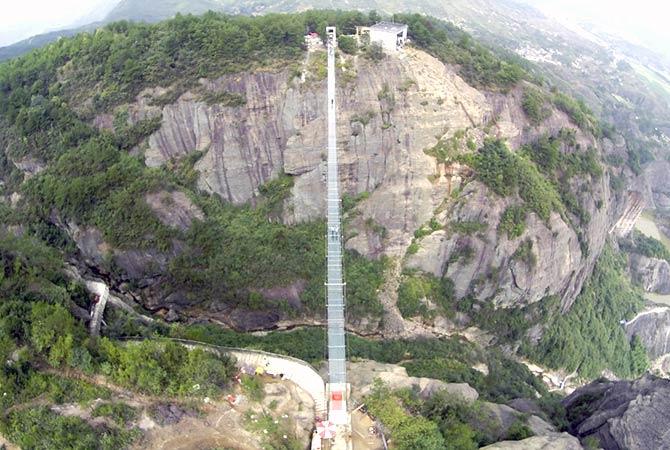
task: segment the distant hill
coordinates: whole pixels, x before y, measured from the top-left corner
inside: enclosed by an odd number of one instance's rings
[[[123,0],[105,17],[105,22],[111,22],[121,20],[127,20],[147,22],[156,22],[170,18],[178,13],[200,15],[210,10],[217,11],[222,10],[221,2],[214,0]]]
[[[513,56],[526,58],[540,68],[541,77],[548,78],[551,83],[581,98],[602,117],[618,126],[628,128],[625,133],[642,139],[659,129],[670,135],[670,113],[667,84],[668,64],[650,52],[623,41],[600,37],[587,30],[567,28],[532,7],[514,0],[452,0],[448,2],[437,2],[426,0],[410,0],[400,5],[390,0],[330,0],[327,6],[333,9],[366,11],[375,10],[382,16],[407,12],[418,12],[449,21],[469,32],[487,44]],[[294,12],[323,7],[324,3],[313,0],[149,0],[121,0],[102,21],[78,28],[40,35],[5,48],[0,48],[0,60],[12,58],[64,36],[68,36],[119,20],[157,22],[181,13],[201,14],[209,10],[231,14],[253,15]],[[612,64],[623,59],[622,67],[632,67],[627,71],[611,70]],[[583,55],[590,55],[591,61],[587,63]],[[632,122],[628,117],[638,117]]]
[[[231,14],[255,14],[270,11],[286,12],[304,9],[304,5],[297,1],[279,2],[275,5],[268,5],[268,2],[255,0],[242,2],[234,0],[121,0],[102,20],[67,29],[59,30],[37,35],[8,46],[0,47],[0,61],[20,56],[33,49],[41,47],[64,37],[72,36],[82,32],[94,30],[99,27],[112,22],[124,20],[153,23],[168,19],[179,13],[199,15],[208,11],[223,12]]]
[[[69,37],[85,31],[91,31],[104,24],[101,22],[96,22],[76,28],[63,30],[59,30],[34,36],[5,47],[0,47],[0,61],[6,60],[20,56],[36,48],[39,48],[64,37]]]

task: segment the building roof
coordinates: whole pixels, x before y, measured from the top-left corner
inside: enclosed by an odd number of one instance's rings
[[[371,30],[390,32],[397,33],[401,32],[408,28],[406,24],[387,22],[380,22],[370,27]]]

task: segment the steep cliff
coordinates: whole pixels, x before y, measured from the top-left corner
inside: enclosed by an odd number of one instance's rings
[[[531,212],[522,235],[511,239],[497,231],[505,208],[520,201],[516,198],[502,198],[471,177],[471,170],[462,164],[441,162],[424,151],[467,130],[468,140],[478,146],[490,137],[506,138],[513,148],[567,128],[575,130],[579,147],[600,146],[595,139],[575,128],[564,113],[556,111],[540,127],[532,127],[521,109],[522,88],[503,94],[482,92],[468,85],[448,66],[420,50],[408,50],[402,57],[389,56],[377,64],[360,57],[342,57],[337,99],[339,116],[338,139],[341,150],[341,169],[344,191],[352,197],[365,195],[350,213],[347,247],[371,258],[403,258],[402,266],[453,279],[457,299],[471,294],[479,300],[492,299],[499,306],[523,306],[555,294],[562,297],[562,308],[567,310],[589,273],[611,226],[626,205],[610,190],[607,176],[583,180],[575,185],[581,203],[591,218],[583,225],[556,211],[546,221]],[[195,165],[198,187],[237,205],[256,200],[261,186],[283,173],[294,178],[290,196],[284,202],[283,222],[290,224],[314,220],[323,215],[325,110],[323,83],[309,74],[310,60],[318,58],[318,52],[309,54],[302,70],[307,72],[304,81],[286,71],[243,73],[200,82],[207,92],[228,92],[245,98],[245,105],[233,107],[206,103],[197,92],[186,92],[173,104],[163,106],[161,126],[149,139],[144,155],[147,166],[160,167],[199,151],[203,153]],[[417,253],[406,254],[416,232],[433,218],[440,226],[419,240]],[[157,112],[144,99],[161,91],[148,91],[130,108],[138,118]],[[455,230],[457,222],[482,223],[483,230],[473,235]],[[524,242],[532,242],[532,264],[514,256]],[[467,260],[456,257],[464,247],[472,250]]]
[[[636,335],[644,346],[652,363],[652,370],[657,373],[666,376],[670,373],[670,308],[662,306],[650,306],[638,314],[632,320],[625,322],[625,329],[626,333],[631,339]]]
[[[570,432],[584,440],[590,439],[591,443],[599,446],[606,450],[628,449],[632,450],[655,449],[667,449],[670,441],[667,425],[667,410],[670,405],[670,384],[669,380],[646,376],[636,381],[596,381],[574,392],[563,401],[567,411],[567,416],[570,422]]]
[[[346,249],[350,250],[350,303],[354,327],[374,333],[382,322],[387,335],[431,332],[423,326],[452,329],[451,312],[460,301],[516,309],[558,296],[561,312],[570,309],[616,221],[635,206],[621,185],[628,168],[602,166],[605,156],[626,154],[624,139],[600,137],[598,121],[575,101],[520,80],[510,63],[497,61],[487,50],[457,40],[459,33],[448,27],[445,34],[415,37],[418,47],[377,60],[340,53],[338,60],[338,137],[345,212]],[[177,78],[169,65],[146,71],[142,84],[121,93],[111,71],[103,73],[100,93],[82,70],[90,60],[74,61],[54,71],[54,82],[74,113],[101,131],[102,137],[62,159],[33,149],[9,133],[3,137],[15,169],[33,177],[24,189],[22,207],[39,211],[40,219],[65,231],[74,242],[89,270],[107,277],[122,292],[150,309],[208,315],[240,329],[257,329],[320,320],[320,222],[324,206],[325,87],[322,49],[298,54],[302,29],[292,23],[285,41],[275,43],[288,62],[259,64],[243,71],[230,70],[224,61],[208,62],[201,72],[226,70],[227,75],[193,78],[198,72],[186,63],[203,51],[196,44],[175,63],[186,79]],[[443,280],[444,296],[414,298],[421,308],[397,307],[406,280],[419,276]],[[201,26],[198,18],[166,23],[177,33]],[[125,37],[124,29],[102,31],[96,39]],[[14,124],[22,134],[43,133],[38,121],[25,130]],[[541,118],[528,113],[528,98],[535,99]],[[245,44],[268,53],[255,39]],[[79,200],[93,191],[96,199],[88,203]],[[158,86],[160,70],[167,70],[163,86]],[[406,17],[420,27],[425,18]],[[224,19],[208,16],[212,26]],[[463,53],[449,56],[454,45]],[[130,91],[138,94],[124,103]],[[114,145],[129,151],[115,153]]]
[[[664,259],[652,258],[637,254],[630,255],[630,264],[633,280],[637,283],[647,292],[652,292],[660,294],[670,294],[670,264]]]

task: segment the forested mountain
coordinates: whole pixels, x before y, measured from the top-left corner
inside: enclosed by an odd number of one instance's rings
[[[410,376],[435,379],[469,393],[467,402],[441,394],[432,399],[411,390],[374,385],[362,400],[385,425],[396,448],[470,448],[537,434],[535,442],[557,441],[580,448],[574,437],[559,433],[585,410],[568,415],[544,383],[563,388],[568,378],[585,382],[607,373],[633,378],[648,369],[647,342],[629,334],[620,321],[633,323],[644,304],[640,289],[631,283],[617,237],[623,217],[636,213],[638,197],[630,192],[644,163],[638,126],[616,126],[565,91],[537,65],[485,45],[451,23],[417,14],[396,14],[393,19],[408,24],[411,44],[400,57],[349,37],[358,25],[370,25],[380,18],[377,13],[310,11],[297,14],[179,16],[157,24],[118,22],[56,42],[0,65],[0,353],[3,414],[0,434],[25,448],[150,448],[158,439],[143,425],[149,418],[162,432],[179,434],[170,421],[229,407],[221,396],[240,388],[265,427],[242,415],[229,426],[259,445],[298,449],[311,432],[297,406],[281,403],[280,387],[262,387],[257,378],[242,376],[235,388],[232,360],[198,348],[190,351],[169,338],[184,338],[215,345],[257,348],[289,355],[317,364],[324,358],[324,235],[325,53],[318,45],[307,51],[304,35],[335,24],[342,38],[337,63],[338,138],[341,154],[350,356],[401,366]],[[649,257],[665,258],[657,241],[635,240],[624,244]],[[121,18],[140,11],[124,1],[112,12]],[[544,379],[534,375],[522,361],[545,367]],[[284,410],[298,426],[276,425]],[[86,412],[67,416],[77,402]],[[595,436],[579,431],[584,444]]]

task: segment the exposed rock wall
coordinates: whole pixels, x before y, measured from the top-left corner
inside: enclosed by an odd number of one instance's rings
[[[651,292],[661,294],[670,294],[670,265],[666,260],[655,258],[651,258],[637,254],[630,254],[630,270],[632,274],[633,280],[641,285],[645,292]]]
[[[569,432],[583,439],[592,436],[598,439],[601,447],[605,450],[629,450],[670,449],[670,417],[667,413],[670,409],[670,380],[662,379],[647,375],[635,381],[597,381],[577,390],[563,401],[570,421]]]
[[[419,252],[406,258],[406,266],[453,279],[457,296],[473,295],[481,300],[493,297],[498,305],[511,306],[535,302],[552,293],[563,297],[563,308],[567,310],[587,277],[613,223],[620,217],[628,200],[611,196],[607,174],[598,180],[584,180],[573,187],[592,219],[579,234],[566,218],[554,213],[546,223],[531,213],[523,237],[511,240],[496,233],[501,214],[514,199],[501,199],[476,181],[461,187],[468,168],[445,166],[423,152],[436,144],[439,137],[451,137],[459,130],[471,129],[472,139],[481,144],[487,132],[509,140],[512,148],[572,125],[564,114],[556,111],[541,127],[530,127],[521,107],[522,87],[506,95],[482,92],[468,85],[450,68],[421,51],[410,50],[402,57],[388,57],[376,65],[362,58],[351,59],[346,72],[339,72],[337,102],[342,190],[351,195],[370,191],[369,197],[357,206],[359,217],[351,222],[357,234],[347,242],[347,247],[374,258],[384,255],[403,257],[417,229],[434,217],[445,227],[421,240]],[[206,104],[196,93],[187,92],[174,104],[163,107],[163,125],[150,139],[145,155],[148,166],[159,166],[197,150],[205,153],[195,166],[199,173],[199,187],[234,203],[254,202],[259,186],[283,172],[294,177],[293,193],[286,203],[284,221],[290,224],[323,216],[326,122],[325,81],[291,79],[288,71],[245,73],[202,82],[206,89],[243,94],[248,103],[240,108]],[[461,220],[476,220],[488,224],[487,231],[474,236],[461,236],[450,231],[449,223]],[[534,264],[514,260],[513,255],[526,239],[533,243]],[[473,248],[474,256],[467,260],[454,260],[456,253],[466,247]],[[598,144],[592,138],[578,131],[577,140],[582,147]],[[387,231],[382,238],[363,224],[372,221]],[[453,202],[448,198],[457,187],[464,190]]]
[[[629,197],[628,206],[617,222],[615,224],[611,232],[620,237],[626,237],[633,229],[636,223],[643,211],[646,205],[643,195],[639,192],[635,191],[628,192]]]
[[[630,321],[626,322],[625,326],[626,334],[631,338],[636,335],[640,338],[647,351],[651,359],[655,359],[670,353],[670,308],[666,307],[652,307],[638,314]]]
[[[542,436],[536,436],[518,441],[505,441],[497,443],[481,448],[487,450],[574,450],[582,450],[583,448],[580,444],[578,439],[566,433],[553,433]]]
[[[670,179],[668,175],[670,172],[670,161],[660,159],[652,162],[646,167],[644,177],[646,184],[646,196],[648,204],[665,215],[670,215]]]

